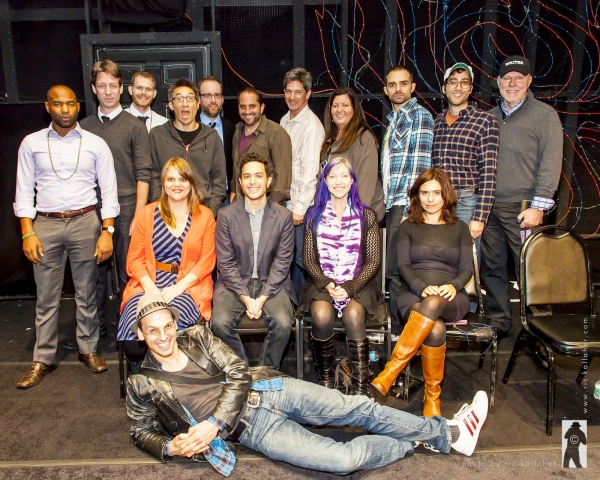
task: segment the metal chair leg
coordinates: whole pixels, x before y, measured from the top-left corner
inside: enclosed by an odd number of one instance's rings
[[[296,318],[295,320],[296,324],[295,327],[296,343],[296,355],[297,379],[303,379],[303,356],[304,352],[303,337],[303,329],[301,333],[301,326],[299,325],[303,324],[302,320]]]
[[[119,368],[120,390],[120,398],[125,398],[125,375],[124,358],[123,341],[118,341],[118,354]]]
[[[490,405],[489,410],[490,414],[494,414],[495,402],[495,398],[497,378],[497,337],[494,338],[492,342],[491,353],[491,363],[490,386]]]
[[[555,385],[555,363],[552,350],[542,342],[547,352],[548,356],[548,374],[547,397],[547,407],[546,430],[546,436],[552,436],[554,415],[554,407]]]
[[[522,329],[519,334],[515,343],[509,362],[505,371],[504,376],[502,382],[506,384],[512,371],[512,369],[522,343],[524,335],[526,334],[526,330]]]

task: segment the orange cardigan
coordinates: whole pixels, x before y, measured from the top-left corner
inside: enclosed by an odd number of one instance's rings
[[[187,290],[198,307],[205,320],[209,320],[211,316],[211,305],[213,290],[212,272],[215,266],[216,258],[214,237],[216,224],[211,211],[206,207],[201,205],[199,213],[193,215],[191,220],[190,227],[183,241],[181,261],[177,282],[191,272],[199,278],[198,282]],[[154,202],[144,207],[135,225],[131,238],[127,259],[127,272],[130,278],[124,292],[121,307],[122,312],[127,301],[135,294],[144,292],[139,280],[146,275],[156,283],[156,261],[152,245],[152,241],[154,221],[154,213],[158,202]]]

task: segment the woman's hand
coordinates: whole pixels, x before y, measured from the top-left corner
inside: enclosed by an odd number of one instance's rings
[[[439,295],[440,295],[450,301],[451,301],[455,298],[456,294],[456,289],[453,285],[449,284],[446,284],[439,287],[438,286]]]
[[[333,300],[338,301],[342,301],[347,299],[348,298],[348,294],[345,289],[340,286],[336,286],[333,282],[329,283],[326,288],[329,294]]]
[[[167,303],[169,303],[176,297],[183,293],[183,292],[180,286],[177,283],[173,285],[168,287],[167,287],[160,292]]]
[[[424,298],[430,295],[436,295],[440,294],[439,291],[439,287],[432,285],[430,285],[423,290],[421,296]]]

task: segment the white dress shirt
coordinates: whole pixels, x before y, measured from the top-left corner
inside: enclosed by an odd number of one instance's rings
[[[63,212],[80,209],[97,204],[96,185],[100,187],[102,199],[101,215],[103,219],[117,217],[120,210],[117,197],[117,185],[112,154],[106,142],[99,137],[83,129],[78,124],[62,138],[51,126],[29,135],[22,142],[18,152],[17,179],[14,212],[17,217],[35,218],[38,211],[45,212]],[[75,171],[74,175],[67,180],[62,180],[57,177],[68,178]],[[81,140],[81,149],[78,166],[77,162]],[[50,145],[52,164],[47,146]]]
[[[307,105],[292,119],[289,111],[282,117],[280,124],[290,136],[292,145],[292,180],[290,190],[290,199],[287,204],[287,208],[297,215],[304,215],[312,203],[316,192],[317,176],[319,171],[320,151],[325,135],[322,123]]]
[[[200,122],[210,127],[210,123],[215,123],[215,125],[214,129],[216,130],[220,137],[223,143],[224,143],[224,135],[222,119],[221,120],[220,114],[215,121],[210,119],[202,112],[201,111],[200,118]]]
[[[135,104],[132,103],[125,111],[136,117],[145,116],[149,117],[145,124],[147,128],[148,132],[154,127],[161,125],[169,121],[169,119],[157,113],[150,109],[145,113],[141,113],[135,108]]]

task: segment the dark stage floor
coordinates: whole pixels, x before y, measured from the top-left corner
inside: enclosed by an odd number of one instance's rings
[[[166,474],[184,478],[195,478],[199,475],[222,479],[208,464],[174,463],[164,467],[136,448],[130,439],[124,401],[119,398],[115,328],[109,326],[109,335],[100,341],[99,349],[109,365],[109,370],[102,374],[93,374],[77,360],[77,353],[63,349],[63,341],[74,336],[74,300],[62,300],[58,358],[61,365],[37,386],[27,390],[16,389],[16,383],[30,365],[35,336],[34,321],[34,300],[23,301],[4,301],[0,303],[0,453],[0,478],[141,478]],[[594,383],[600,379],[600,359],[591,364],[588,377],[588,411],[584,413],[584,386],[574,382],[580,366],[580,358],[558,357],[554,436],[545,435],[546,374],[522,350],[508,385],[500,383],[520,324],[515,322],[510,335],[500,342],[498,356],[498,377],[495,414],[489,416],[481,435],[477,451],[470,459],[457,455],[426,454],[419,447],[413,456],[381,470],[354,474],[351,478],[397,478],[401,475],[411,478],[478,478],[485,474],[492,478],[548,478],[551,474],[569,478],[585,478],[600,468],[600,402],[592,397]],[[443,415],[450,417],[481,388],[489,391],[489,355],[482,370],[477,370],[477,358],[466,349],[448,349],[442,397]],[[334,476],[291,467],[283,463],[271,461],[240,446],[240,458],[232,478],[330,478]],[[561,419],[588,420],[588,467],[586,471],[561,469]],[[408,403],[396,398],[389,399],[387,405],[420,415],[422,390],[412,393]],[[343,440],[362,433],[337,429],[320,429],[321,433]],[[289,349],[282,370],[295,377],[295,350]],[[250,340],[249,357],[257,359],[261,338]],[[310,354],[306,351],[305,378],[314,382]],[[420,373],[420,361],[415,359],[413,370]]]

